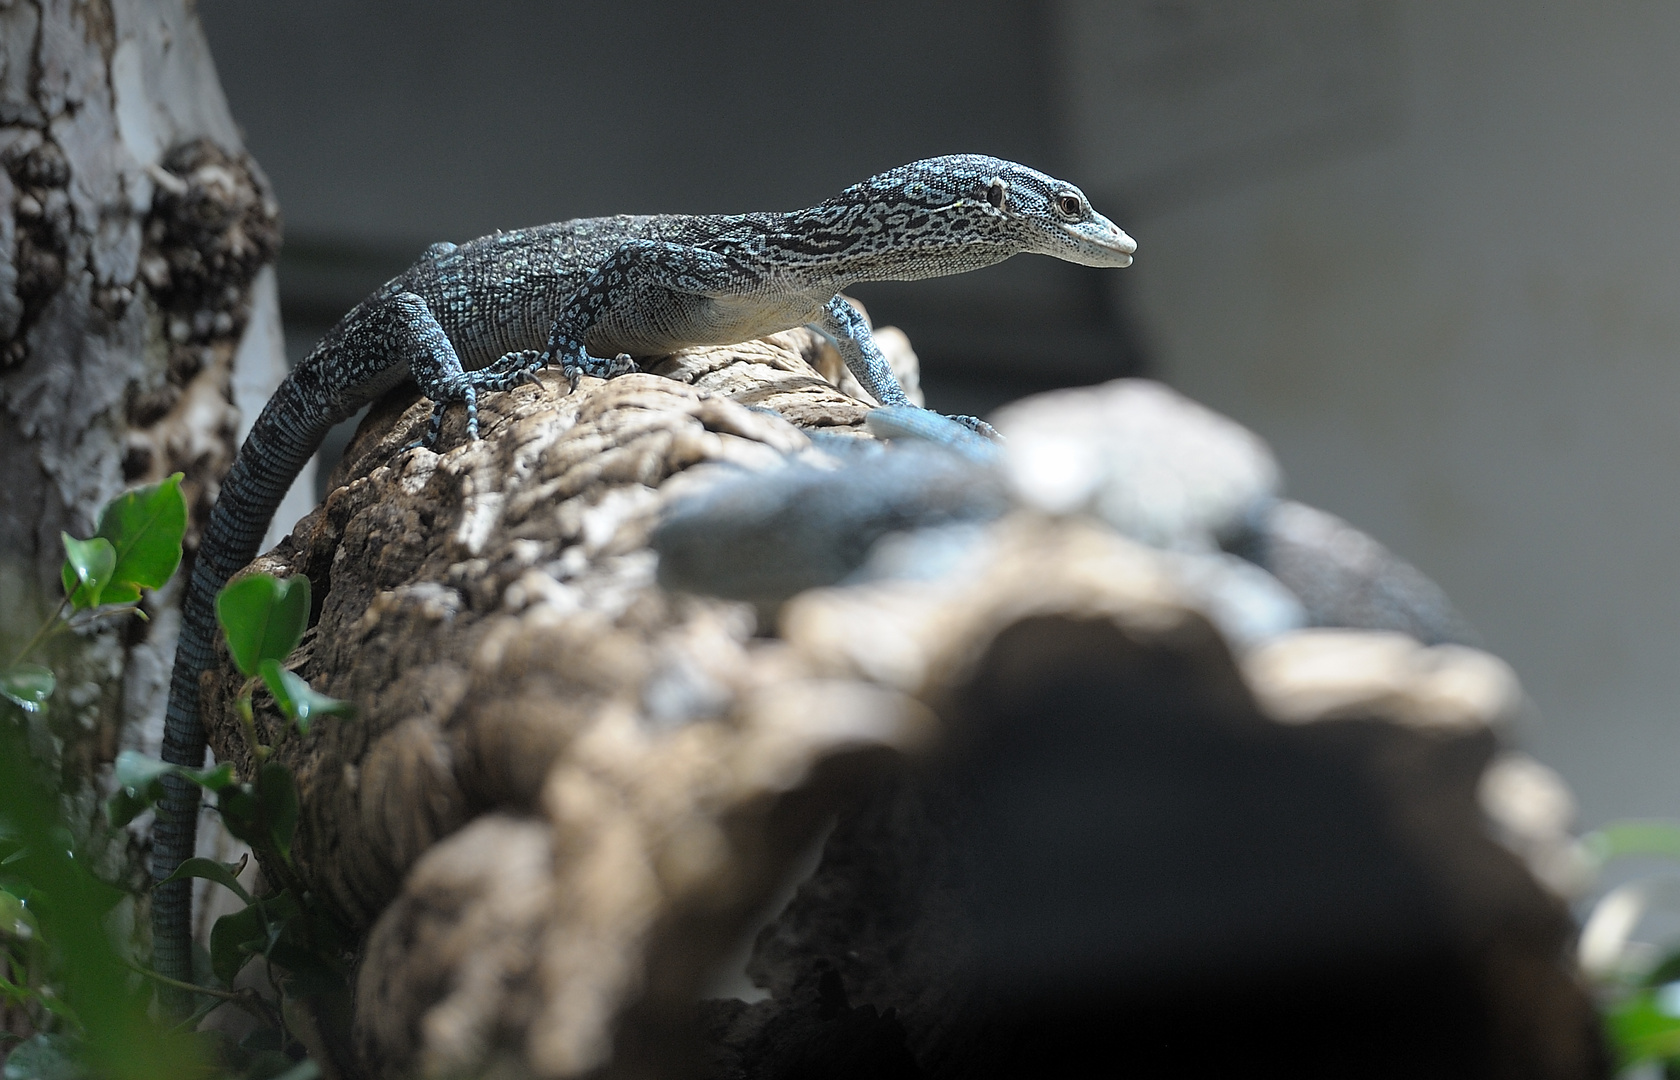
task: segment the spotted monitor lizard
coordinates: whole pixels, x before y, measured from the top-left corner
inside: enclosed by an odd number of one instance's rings
[[[633,357],[657,357],[687,346],[729,344],[807,324],[834,340],[849,369],[881,405],[911,408],[861,315],[838,294],[854,282],[921,279],[976,270],[1025,251],[1097,267],[1126,267],[1136,245],[1074,186],[1019,164],[978,154],[926,159],[873,176],[814,207],[785,213],[625,216],[581,219],[431,246],[417,263],[352,309],[284,380],[257,419],[220,488],[188,584],[167,709],[164,759],[190,768],[202,765],[207,740],[199,718],[199,676],[213,662],[214,599],[227,580],[253,558],[281,499],[331,427],[400,384],[413,383],[435,404],[424,444],[436,445],[447,406],[465,405],[468,438],[477,439],[476,394],[507,389],[556,363],[575,385],[581,375],[609,377],[634,369]],[[161,882],[194,852],[199,788],[174,775],[167,780],[154,835],[152,873]],[[153,897],[155,963],[162,975],[190,980],[191,882],[159,883]],[[954,418],[984,432],[981,421]]]

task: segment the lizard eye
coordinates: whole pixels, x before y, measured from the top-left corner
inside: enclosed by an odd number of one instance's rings
[[[1069,219],[1077,219],[1083,216],[1083,203],[1079,196],[1068,191],[1056,197],[1055,202],[1055,208],[1060,215]]]
[[[1003,209],[1006,199],[1007,183],[1001,176],[992,179],[986,191],[985,197],[987,202],[995,209]]]

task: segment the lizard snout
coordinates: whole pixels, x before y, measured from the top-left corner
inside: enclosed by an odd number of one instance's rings
[[[1093,212],[1086,220],[1063,224],[1062,231],[1073,243],[1073,253],[1057,252],[1058,256],[1080,264],[1101,267],[1124,267],[1130,265],[1137,246],[1136,241],[1106,217]]]

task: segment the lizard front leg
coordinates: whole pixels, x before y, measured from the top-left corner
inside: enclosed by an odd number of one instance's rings
[[[824,307],[820,320],[813,326],[833,340],[849,370],[881,406],[913,409],[884,355],[874,341],[868,324],[860,313],[841,296],[837,295]],[[974,417],[961,415],[948,418],[988,438],[997,438],[997,433],[992,426]]]

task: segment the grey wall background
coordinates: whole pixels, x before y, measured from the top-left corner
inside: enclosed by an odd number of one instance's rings
[[[859,290],[878,320],[904,326],[923,357],[931,403],[950,410],[980,410],[1026,392],[1148,370],[1255,428],[1277,448],[1295,495],[1354,520],[1438,579],[1520,673],[1537,706],[1520,737],[1576,787],[1588,823],[1631,814],[1680,815],[1680,50],[1680,9],[1654,0],[1607,5],[1535,0],[1015,0],[697,5],[668,0],[579,3],[200,0],[231,108],[278,190],[289,228],[279,279],[290,349],[299,354],[339,314],[430,242],[589,213],[766,209],[804,205],[882,168],[928,154],[974,150],[1015,157],[1077,181],[1141,243],[1135,267],[1108,275],[1032,258],[947,281]]]

